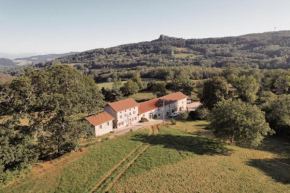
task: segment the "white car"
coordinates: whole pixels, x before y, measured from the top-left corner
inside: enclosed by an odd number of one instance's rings
[[[176,112],[171,113],[169,116],[172,117],[177,117],[178,115],[178,113]]]

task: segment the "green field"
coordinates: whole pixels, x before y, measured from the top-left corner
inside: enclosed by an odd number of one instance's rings
[[[227,145],[215,140],[210,130],[203,129],[209,124],[203,121],[192,121],[186,122],[178,121],[176,125],[168,125],[159,129],[139,130],[111,140],[96,143],[78,152],[74,152],[52,161],[34,165],[31,172],[22,176],[5,186],[1,192],[91,192],[99,184],[98,192],[104,192],[108,187],[113,186],[111,192],[238,192],[290,192],[290,167],[289,163],[290,147],[289,142],[274,138],[267,139],[259,149],[250,149]],[[106,179],[102,184],[102,179]],[[148,136],[149,132],[153,135]]]
[[[155,94],[154,94],[151,92],[141,92],[137,93],[131,96],[133,98],[138,102],[138,101],[142,102],[141,101],[149,100],[155,98],[156,98]]]
[[[103,87],[106,88],[112,89],[113,83],[114,82],[105,82],[103,83],[99,83],[97,84],[100,89]],[[126,83],[126,81],[121,81],[122,83],[122,85]]]

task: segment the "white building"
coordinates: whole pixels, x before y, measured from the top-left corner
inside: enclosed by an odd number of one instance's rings
[[[161,119],[163,116],[163,111],[167,117],[170,113],[175,112],[179,112],[184,111],[186,110],[187,100],[188,97],[182,93],[180,92],[176,92],[178,93],[173,93],[162,97],[150,100],[145,102],[139,103],[139,120],[143,117],[147,118],[148,120],[156,118]]]
[[[114,124],[114,128],[120,128],[134,124],[138,122],[138,117],[139,107],[138,109],[139,104],[133,99],[131,98],[127,98],[127,99],[111,103],[110,103],[105,107],[105,111],[112,115],[115,119],[113,122]]]
[[[159,98],[157,98],[138,104],[134,99],[130,98],[116,102],[110,103],[104,108],[104,112],[86,118],[94,127],[96,136],[102,135],[110,132],[114,129],[125,127],[131,125],[138,123],[141,119],[143,117],[147,118],[149,121],[155,118],[159,119],[163,119],[163,111],[167,117],[171,112],[180,112],[186,110],[187,102],[187,96],[180,92],[176,92]]]
[[[112,116],[108,113],[104,111],[104,112],[99,113],[99,114],[88,117],[86,119],[90,124],[94,126],[95,134],[95,136],[99,136],[110,132],[113,130],[113,123],[114,117]]]

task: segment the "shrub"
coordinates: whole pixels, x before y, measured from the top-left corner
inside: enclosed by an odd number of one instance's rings
[[[210,111],[206,108],[200,107],[202,108],[200,108],[195,111],[193,111],[189,112],[189,117],[193,120],[206,120],[210,117],[209,116]]]
[[[209,109],[205,108],[200,108],[196,110],[198,119],[201,120],[207,120],[209,116]]]
[[[144,117],[143,116],[139,122],[141,123],[146,122],[148,122],[148,119]]]
[[[175,119],[171,119],[171,123],[172,125],[176,125],[176,120]]]
[[[159,117],[155,114],[153,117],[153,119],[157,120],[158,118]]]
[[[188,118],[188,113],[184,112],[183,113],[182,112],[180,116],[182,120],[187,120]]]

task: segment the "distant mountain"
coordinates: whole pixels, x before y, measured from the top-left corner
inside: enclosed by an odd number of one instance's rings
[[[59,58],[57,61],[66,64],[79,64],[89,69],[116,68],[148,67],[163,66],[172,66],[191,65],[204,66],[221,67],[227,63],[234,63],[239,66],[266,68],[290,68],[290,31],[280,31],[276,32],[270,32],[244,35],[233,37],[207,38],[201,39],[188,39],[176,38],[162,35],[157,39],[152,41],[129,44],[103,49],[95,49]],[[48,62],[48,66],[54,62]]]
[[[14,60],[16,58],[29,57],[37,54],[33,53],[18,53],[14,54],[8,53],[0,52],[0,58],[6,58],[12,60]]]
[[[16,65],[12,60],[5,58],[0,58],[0,66],[11,67],[16,66]]]
[[[71,53],[55,54],[39,55],[27,57],[19,58],[17,58],[13,61],[19,65],[23,65],[35,63],[34,64],[50,61],[58,58],[75,54],[79,53],[77,52],[69,52]]]

